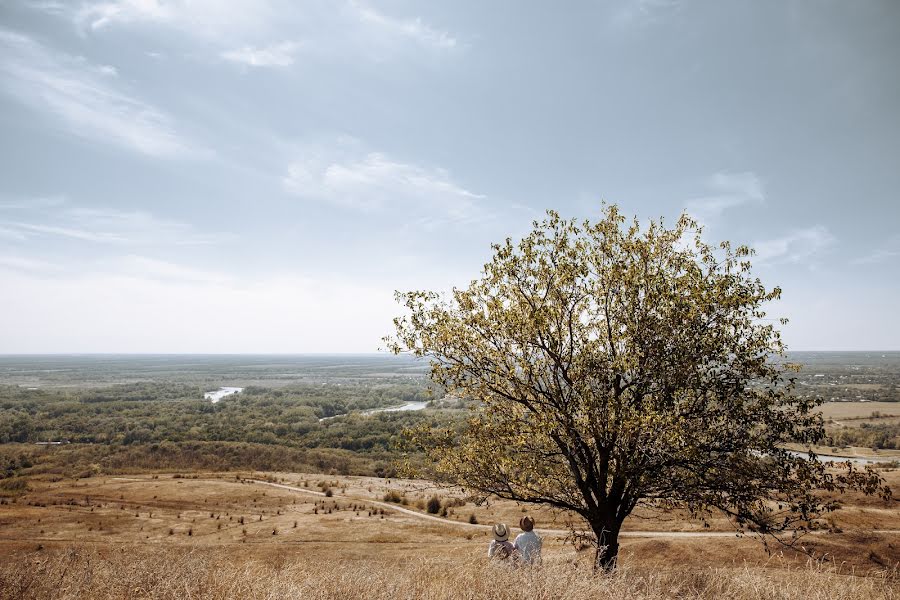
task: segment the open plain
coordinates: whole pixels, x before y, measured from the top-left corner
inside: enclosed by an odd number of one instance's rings
[[[0,569],[0,598],[56,598],[313,597],[426,598],[611,597],[624,594],[638,598],[686,597],[895,598],[900,592],[896,569],[900,556],[900,512],[892,502],[854,496],[843,497],[843,506],[792,549],[770,544],[768,553],[758,539],[736,536],[725,520],[709,519],[707,528],[683,515],[640,511],[627,521],[619,572],[612,577],[591,574],[591,549],[578,549],[566,540],[569,520],[565,514],[490,499],[477,505],[459,491],[440,488],[427,481],[290,473],[209,473],[197,472],[104,476],[85,479],[31,480],[28,492],[0,504],[0,550],[5,558]],[[500,520],[514,526],[525,511],[536,517],[545,543],[541,569],[513,569],[488,562],[489,525]],[[428,500],[437,497],[441,507],[435,515],[428,512]],[[897,484],[900,473],[887,470],[887,481]]]

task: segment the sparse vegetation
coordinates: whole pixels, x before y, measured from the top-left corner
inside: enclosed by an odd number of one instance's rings
[[[345,561],[318,559],[309,555],[293,554],[290,559],[242,556],[217,550],[200,552],[176,549],[162,553],[138,545],[111,553],[89,548],[23,550],[0,563],[0,600],[77,599],[112,600],[126,597],[177,600],[184,598],[242,598],[247,600],[294,597],[333,600],[363,597],[375,600],[414,598],[425,600],[448,600],[477,598],[547,600],[561,597],[590,599],[625,598],[636,600],[675,598],[753,600],[761,599],[882,600],[897,598],[899,587],[893,571],[870,577],[854,577],[838,565],[810,563],[806,566],[770,569],[747,567],[691,567],[683,564],[677,568],[622,567],[616,576],[592,575],[588,567],[553,561],[539,570],[516,570],[488,565],[480,558],[456,559],[449,570],[446,557],[418,558],[400,561],[385,570],[383,562],[362,559],[353,563],[350,569]]]
[[[450,488],[442,497],[432,493],[433,487],[395,478],[392,449],[353,451],[344,448],[227,441],[142,442],[135,440],[36,446],[29,443],[0,444],[0,511],[5,539],[0,562],[0,598],[150,597],[162,599],[186,596],[278,597],[295,594],[327,598],[357,596],[369,576],[375,579],[372,598],[403,597],[517,597],[513,582],[480,561],[488,533],[463,523],[517,522],[523,508],[495,500],[468,506],[462,490]],[[660,540],[657,563],[641,563],[630,553],[622,571],[627,582],[591,578],[585,556],[548,538],[549,558],[541,580],[529,584],[536,597],[553,597],[553,586],[563,585],[585,597],[605,597],[600,590],[649,598],[751,594],[789,598],[792,584],[799,598],[810,575],[793,560],[784,568],[764,569],[758,562],[742,571],[716,568],[724,562],[741,561],[752,552],[724,554],[715,549],[705,558],[697,549],[726,547],[706,541],[670,547]],[[892,540],[857,534],[860,528],[900,528],[900,517],[885,520],[884,506],[841,497],[850,507],[821,525],[822,530],[841,533],[823,551],[833,551],[866,574],[874,567],[886,573],[900,558]],[[92,410],[113,411],[121,399],[147,390],[109,387],[91,396],[76,390],[17,391],[43,397],[30,418],[47,423]],[[853,579],[830,567],[815,567],[817,575],[833,583],[833,597],[888,597],[896,591],[892,577]],[[370,423],[388,448],[400,429],[416,422],[420,415],[398,415],[397,420],[353,417],[325,422],[334,437],[366,435]],[[406,514],[371,505],[379,500],[415,506],[455,521],[452,526],[414,524]],[[291,543],[298,535],[307,538],[320,520],[327,520],[329,544],[314,551],[330,565],[310,560]],[[264,488],[249,484],[252,478],[315,490],[343,490],[341,502]],[[401,553],[402,543],[422,538],[460,548],[455,555],[441,550],[429,558]],[[170,399],[128,397],[127,402],[178,402],[179,387],[169,387]],[[858,412],[863,417],[888,426],[887,408]],[[377,544],[379,564],[364,558],[368,542]],[[330,543],[333,535],[357,539],[351,546]],[[390,477],[360,481],[342,475],[352,473]],[[541,527],[564,527],[546,515],[540,519]],[[677,572],[669,571],[673,558],[690,566]],[[354,522],[351,536],[341,532],[348,516]],[[455,569],[426,571],[451,560]],[[188,574],[205,579],[202,591]],[[0,411],[0,422],[12,417],[14,413]],[[456,428],[456,416],[442,420]],[[260,393],[253,402],[273,400]],[[216,477],[210,472],[240,470]],[[505,587],[491,592],[493,580]],[[227,483],[227,494],[218,489],[219,482]],[[124,478],[106,476],[115,473],[128,473]],[[899,473],[887,472],[895,484]],[[868,505],[881,512],[866,514]],[[40,436],[55,437],[42,428]],[[86,543],[56,541],[68,538]]]

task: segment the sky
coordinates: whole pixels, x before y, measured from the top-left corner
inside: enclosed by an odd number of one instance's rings
[[[769,307],[769,315],[790,318],[783,337],[792,350],[900,350],[900,95],[900,3],[893,1],[758,1],[598,0],[566,3],[243,0],[0,1],[0,353],[281,353],[377,351],[399,312],[393,290],[448,290],[472,280],[491,256],[490,243],[523,236],[547,208],[569,217],[597,219],[604,201],[617,204],[626,215],[673,220],[685,209],[703,223],[705,239],[752,245],[757,251],[753,270],[768,285],[783,288],[783,299]]]

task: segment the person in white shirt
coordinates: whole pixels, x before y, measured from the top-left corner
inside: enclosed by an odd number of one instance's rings
[[[519,561],[523,564],[530,565],[535,565],[541,563],[541,557],[542,539],[533,531],[534,525],[534,519],[528,516],[524,516],[520,521],[520,527],[523,532],[516,537],[514,544]]]
[[[494,539],[490,542],[488,550],[488,557],[503,560],[508,559],[514,553],[514,547],[508,540],[509,534],[508,527],[502,523],[498,523],[493,526]]]

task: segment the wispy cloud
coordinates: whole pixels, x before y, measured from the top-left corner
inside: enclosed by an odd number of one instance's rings
[[[78,5],[70,5],[68,11],[58,11],[71,18],[83,32],[94,32],[117,26],[129,25],[154,24],[180,29],[194,36],[210,38],[227,38],[252,32],[265,31],[278,17],[278,12],[272,2],[265,0],[229,0],[225,2],[218,0],[108,0],[88,2]]]
[[[17,241],[22,241],[26,240],[28,236],[23,232],[17,229],[8,227],[0,226],[0,239],[12,240]]]
[[[225,273],[201,269],[141,255],[127,255],[109,262],[106,266],[111,268],[115,273],[134,274],[143,278],[161,281],[203,283],[220,284],[235,283],[234,278]]]
[[[758,241],[751,245],[756,251],[759,263],[799,263],[811,259],[834,243],[835,239],[826,226],[819,225],[795,230],[781,237]]]
[[[76,18],[79,23],[92,29],[100,29],[115,23],[126,23],[145,20],[156,21],[164,21],[172,19],[176,12],[174,3],[167,3],[156,0],[120,0],[122,1],[98,2],[91,2],[81,5],[76,12]]]
[[[762,204],[765,200],[764,184],[758,175],[752,172],[743,172],[737,173],[719,172],[707,178],[703,184],[709,194],[688,200],[686,207],[689,214],[702,222],[713,221],[722,215],[726,210],[747,204]]]
[[[418,44],[432,49],[451,50],[459,47],[458,39],[448,32],[436,29],[427,24],[420,18],[402,18],[392,17],[379,12],[370,6],[357,2],[351,2],[350,7],[354,15],[363,23],[378,33],[392,37],[409,39],[414,41]]]
[[[381,60],[389,56],[420,56],[422,48],[433,52],[449,52],[463,47],[456,35],[431,25],[419,16],[391,16],[364,2],[353,0],[336,3],[299,3],[286,0],[107,0],[71,5],[48,3],[40,7],[45,11],[70,20],[83,35],[99,34],[117,27],[162,27],[173,30],[201,43],[207,51],[237,63],[253,66],[289,66],[299,46],[287,47],[297,42],[278,42],[285,39],[303,39],[303,48],[315,57],[332,59],[349,54],[369,60]]]
[[[480,203],[486,196],[469,191],[455,182],[446,170],[439,168],[428,168],[395,160],[382,153],[372,152],[358,154],[339,149],[337,153],[319,150],[306,151],[305,156],[291,163],[283,180],[286,189],[299,196],[365,212],[386,209],[426,213],[435,218],[458,221],[473,218],[482,210]]]
[[[286,67],[293,64],[296,53],[301,45],[296,42],[286,41],[262,47],[246,46],[241,48],[224,52],[221,55],[224,59],[249,66],[260,67]]]
[[[40,219],[0,221],[0,227],[23,241],[35,238],[61,238],[98,244],[141,245],[203,245],[219,242],[223,236],[201,234],[188,224],[159,218],[142,211],[127,212],[111,209],[69,208],[64,210],[40,215]]]
[[[0,210],[20,210],[24,209],[29,210],[60,206],[66,203],[65,197],[61,196],[44,196],[37,197],[9,200],[0,201]]]
[[[42,272],[59,270],[61,268],[58,265],[45,261],[17,256],[4,255],[0,255],[0,268],[12,269],[31,273],[36,272]]]
[[[652,24],[664,19],[680,9],[682,5],[681,0],[626,0],[614,10],[612,17],[612,24],[619,28],[625,28]]]
[[[850,264],[859,265],[869,265],[883,263],[889,261],[896,261],[900,256],[900,235],[892,237],[880,246],[872,251],[868,254],[857,258],[850,261]]]
[[[123,92],[114,85],[115,74],[114,69],[91,64],[84,59],[55,52],[27,36],[0,29],[0,71],[3,75],[2,90],[11,95],[30,108],[43,111],[53,116],[72,133],[81,137],[106,144],[112,144],[147,155],[167,158],[199,155],[203,153],[185,140],[175,129],[171,118],[162,111]]]

